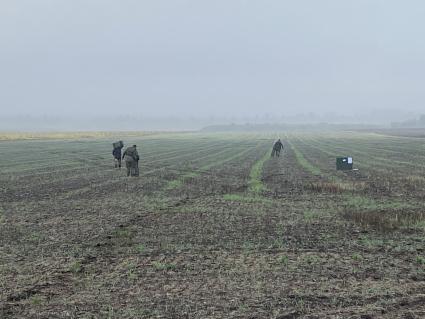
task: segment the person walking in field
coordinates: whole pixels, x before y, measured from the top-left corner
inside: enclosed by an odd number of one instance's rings
[[[126,164],[127,174],[127,176],[139,176],[139,170],[138,166],[139,156],[137,151],[137,147],[138,146],[134,145],[132,147],[128,147],[123,154],[123,158]]]
[[[114,158],[114,167],[117,168],[121,168],[121,161],[122,157],[121,152],[122,154],[122,149],[124,146],[123,142],[121,141],[113,143],[113,149],[112,154]]]
[[[275,156],[279,157],[280,155],[281,150],[284,148],[283,144],[279,138],[275,143],[274,143],[272,152],[271,156],[273,157]]]

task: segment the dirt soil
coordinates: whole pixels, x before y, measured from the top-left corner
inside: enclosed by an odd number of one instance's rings
[[[255,193],[249,190],[255,176],[251,169],[269,152],[271,140],[262,136],[224,138],[197,136],[188,138],[187,134],[179,139],[141,137],[141,177],[127,179],[124,170],[112,169],[106,141],[93,139],[80,157],[69,159],[67,155],[73,144],[58,146],[57,152],[45,153],[53,147],[40,141],[0,143],[0,150],[13,147],[17,154],[36,143],[34,154],[45,160],[3,162],[0,188],[0,318],[273,318],[277,319],[312,318],[425,318],[425,232],[420,223],[384,230],[357,222],[346,215],[357,199],[367,197],[368,209],[394,209],[423,212],[422,193],[418,189],[408,198],[406,206],[389,207],[384,204],[403,202],[398,192],[376,192],[372,195],[365,194],[370,188],[347,189],[328,186],[343,182],[364,186],[366,175],[341,175],[337,181],[326,171],[327,159],[319,159],[323,175],[314,175],[300,163],[293,149],[287,143],[280,158],[268,158],[261,167],[260,182],[264,188]],[[88,157],[93,148],[108,155],[98,159]],[[307,158],[309,153],[300,146]]]

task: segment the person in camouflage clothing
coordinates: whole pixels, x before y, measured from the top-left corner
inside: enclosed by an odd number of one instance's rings
[[[280,155],[281,150],[284,148],[283,144],[279,138],[274,144],[271,156],[273,157],[275,156],[279,157]]]
[[[139,176],[139,170],[138,166],[139,156],[138,154],[136,145],[131,146],[133,147],[128,147],[123,154],[123,158],[126,164],[127,174],[127,176]]]

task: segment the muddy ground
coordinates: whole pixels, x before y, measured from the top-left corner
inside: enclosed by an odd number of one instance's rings
[[[416,187],[409,193],[404,183],[390,189],[384,187],[383,172],[365,169],[357,175],[334,172],[330,157],[309,145],[307,137],[288,135],[294,146],[287,144],[280,158],[269,158],[271,138],[267,136],[184,135],[180,136],[145,136],[132,139],[141,147],[141,177],[127,178],[124,171],[111,168],[109,141],[98,139],[71,141],[18,141],[0,142],[1,176],[0,184],[0,318],[333,318],[425,318],[425,228],[420,213],[424,211],[422,187],[414,180]],[[378,212],[383,216],[414,214],[418,218],[383,228],[372,221],[357,218],[359,212]],[[305,160],[320,169],[321,174],[313,174],[296,153],[295,149],[305,156]],[[382,145],[390,149],[395,145],[386,138]],[[261,163],[259,178],[254,171],[257,163]],[[423,157],[412,147],[411,154]],[[392,169],[404,171],[400,164]]]

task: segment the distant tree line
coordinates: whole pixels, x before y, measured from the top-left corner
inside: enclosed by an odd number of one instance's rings
[[[391,126],[394,128],[425,128],[425,114],[423,114],[417,119],[411,119],[406,121],[400,122],[395,122],[391,123]]]
[[[343,124],[321,123],[294,124],[284,123],[270,123],[256,124],[249,123],[245,124],[234,124],[216,125],[212,125],[204,127],[201,131],[206,132],[279,132],[296,129],[304,130],[302,129],[317,130],[363,130],[379,128],[380,127],[375,125],[355,124]]]

